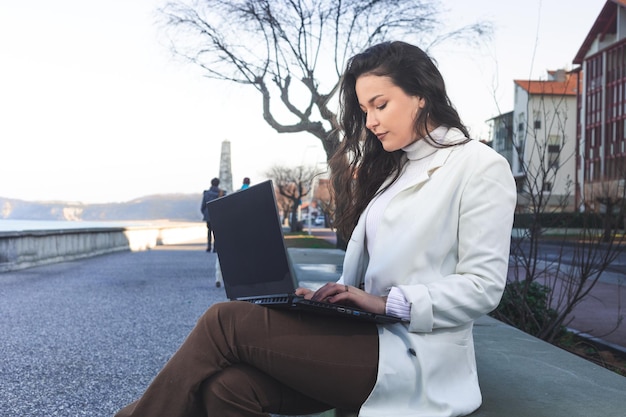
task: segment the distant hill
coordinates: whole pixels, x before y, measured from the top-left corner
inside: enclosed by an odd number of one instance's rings
[[[71,202],[34,202],[0,197],[0,219],[27,220],[57,220],[110,221],[133,220],[151,220],[164,219],[178,221],[201,221],[200,205],[202,196],[198,194],[164,194],[147,196],[126,202],[117,203],[87,204]]]

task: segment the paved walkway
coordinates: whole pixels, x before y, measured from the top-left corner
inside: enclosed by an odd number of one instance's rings
[[[143,252],[125,252],[0,274],[0,401],[0,417],[111,416],[122,406],[140,395],[154,376],[178,347],[200,316],[210,304],[226,299],[223,288],[215,288],[213,281],[215,254],[206,254],[204,245],[182,245]]]

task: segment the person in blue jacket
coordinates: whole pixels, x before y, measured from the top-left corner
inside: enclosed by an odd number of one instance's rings
[[[250,184],[250,178],[248,177],[244,177],[240,190],[244,190],[248,188],[249,188]]]

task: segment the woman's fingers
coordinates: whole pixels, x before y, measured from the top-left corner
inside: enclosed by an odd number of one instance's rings
[[[304,296],[304,298],[309,299],[311,298],[314,292],[312,290],[305,288],[298,288],[295,290],[295,294],[299,296]]]
[[[366,293],[366,292],[355,287],[337,283],[327,283],[314,292],[306,289],[300,289],[296,290],[296,295],[303,295],[308,299],[315,301],[321,301],[340,304],[355,306],[367,311],[379,313],[384,313],[386,304],[384,298]]]
[[[327,283],[319,289],[313,294],[312,300],[317,301],[325,301],[339,294],[344,293],[348,293],[349,288],[347,285],[335,283]]]

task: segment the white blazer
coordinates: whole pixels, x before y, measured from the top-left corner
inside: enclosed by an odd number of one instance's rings
[[[424,416],[433,417],[466,415],[478,408],[482,400],[478,383],[472,333],[473,321],[497,307],[505,286],[513,218],[516,201],[516,188],[508,162],[488,146],[474,140],[463,145],[438,149],[426,173],[404,189],[389,202],[379,226],[372,253],[367,252],[365,242],[365,210],[354,230],[346,250],[341,283],[357,286],[363,281],[366,292],[382,296],[387,294],[392,286],[398,286],[411,304],[411,319],[408,324],[379,325],[379,360],[377,381],[373,390],[359,412],[361,417]],[[458,129],[449,129],[444,141],[462,140],[463,136]]]

